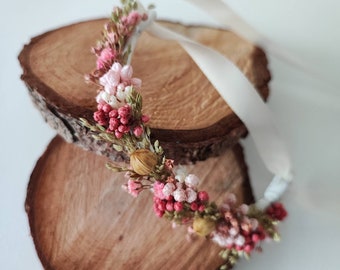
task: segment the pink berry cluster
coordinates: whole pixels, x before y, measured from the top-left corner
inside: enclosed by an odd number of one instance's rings
[[[204,211],[209,200],[209,194],[205,191],[197,191],[198,178],[194,175],[190,174],[185,178],[185,182],[181,182],[176,179],[171,178],[166,183],[158,181],[153,184],[154,196],[153,200],[154,202],[153,208],[157,216],[162,217],[166,211],[171,212],[175,211],[176,212],[186,211],[190,213],[194,213],[196,211],[202,212]]]
[[[107,128],[107,132],[113,133],[117,139],[121,139],[124,135],[130,133],[128,132],[133,132],[134,136],[139,137],[143,134],[144,131],[141,123],[145,123],[149,120],[148,116],[144,115],[139,119],[134,119],[132,113],[131,106],[127,104],[117,109],[112,108],[109,104],[97,104],[97,110],[93,116],[95,121],[100,125]]]
[[[266,234],[264,228],[260,225],[258,219],[247,217],[248,209],[248,205],[242,205],[238,207],[235,207],[236,198],[233,194],[228,199],[226,203],[224,203],[221,210],[222,218],[218,223],[215,230],[212,234],[212,240],[216,243],[222,247],[229,249],[234,249],[238,251],[243,251],[248,254],[252,251],[258,246],[259,242],[266,238]]]

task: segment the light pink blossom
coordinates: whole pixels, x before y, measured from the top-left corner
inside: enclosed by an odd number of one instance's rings
[[[130,81],[132,85],[138,89],[141,88],[142,84],[142,80],[138,78],[134,78],[136,77],[132,78],[131,79]]]
[[[99,79],[99,83],[103,86],[104,86],[104,90],[109,94],[116,94],[116,89],[118,85],[120,82],[120,74],[114,70],[112,69],[111,69]]]
[[[141,85],[141,80],[137,78],[132,78],[133,71],[131,65],[126,65],[122,67],[120,63],[114,63],[109,71],[102,76],[99,80],[99,82],[104,88],[105,92],[116,97],[118,101],[118,103],[122,103],[126,102],[126,98],[131,92],[134,87],[139,88]]]
[[[131,65],[125,65],[121,70],[120,74],[122,82],[123,81],[130,81],[132,77],[133,73],[133,69]]]

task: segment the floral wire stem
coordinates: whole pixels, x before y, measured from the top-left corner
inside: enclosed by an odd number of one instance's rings
[[[261,251],[261,241],[270,238],[278,241],[277,223],[286,217],[287,213],[282,204],[275,202],[264,210],[257,209],[255,205],[237,205],[235,195],[228,194],[220,207],[210,200],[208,192],[198,189],[199,180],[197,176],[192,174],[187,174],[181,170],[175,170],[173,160],[167,159],[162,148],[157,140],[152,144],[150,137],[150,129],[146,124],[150,118],[142,113],[142,96],[138,91],[141,87],[141,80],[133,77],[133,69],[126,62],[131,52],[129,45],[138,24],[148,18],[147,14],[141,14],[137,11],[137,2],[133,0],[122,1],[123,7],[114,7],[111,19],[104,27],[102,38],[92,50],[97,57],[95,70],[90,74],[86,76],[86,80],[99,86],[97,98],[97,111],[93,114],[94,122],[90,122],[83,118],[79,121],[86,127],[95,139],[108,142],[117,151],[121,151],[129,155],[130,163],[128,167],[122,167],[110,162],[106,163],[107,168],[115,172],[126,172],[127,183],[122,187],[133,196],[137,197],[142,191],[147,189],[153,191],[153,207],[155,214],[159,217],[163,217],[177,224],[185,224],[189,226],[191,232],[210,239],[222,248],[220,255],[224,262],[219,269],[231,269],[236,263],[240,257],[248,258],[253,250]]]

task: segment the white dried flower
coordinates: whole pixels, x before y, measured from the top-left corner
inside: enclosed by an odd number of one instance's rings
[[[242,214],[246,215],[247,214],[249,210],[249,206],[245,204],[241,204],[243,205],[240,205],[240,210]]]
[[[175,180],[176,179],[181,183],[183,183],[187,174],[185,168],[182,167],[182,166],[178,166],[180,167],[176,170]]]
[[[253,231],[257,229],[259,224],[259,221],[257,219],[253,218],[251,219],[250,220],[250,224],[251,228]]]
[[[185,181],[186,185],[190,187],[195,188],[197,187],[199,183],[199,179],[196,175],[192,174],[190,174],[186,176]]]
[[[216,233],[213,233],[212,241],[219,245],[219,246],[224,247],[228,246],[230,241],[229,242],[230,238],[225,237],[220,234]],[[233,243],[234,242],[230,243],[233,244]]]
[[[231,236],[236,236],[237,235],[239,231],[237,229],[232,227],[233,228],[228,229],[230,230],[228,231]]]
[[[186,194],[188,204],[189,203],[190,203],[194,202],[197,198],[197,192],[190,188],[187,188],[185,192]]]
[[[184,190],[182,189],[178,189],[180,188],[176,189],[173,193],[173,194],[175,201],[181,202],[186,201],[186,195]]]
[[[132,86],[126,86],[122,84],[121,84],[117,87],[117,91],[116,95],[117,99],[121,101],[122,102],[126,102],[127,97],[131,94],[132,90]]]
[[[109,104],[112,108],[118,108],[123,104],[119,102],[118,102],[117,98],[113,95],[111,95],[104,91],[102,91],[97,95],[96,99],[97,103],[105,103]]]
[[[245,239],[242,235],[238,235],[234,242],[235,244],[239,246],[243,246],[245,243]]]

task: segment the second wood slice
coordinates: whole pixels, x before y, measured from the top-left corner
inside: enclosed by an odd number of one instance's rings
[[[175,42],[161,40],[146,33],[142,33],[133,58],[134,76],[143,79],[142,93],[144,102],[144,113],[151,116],[152,135],[159,140],[170,158],[175,158],[177,162],[201,160],[220,153],[223,148],[233,145],[246,133],[246,128],[183,49]],[[94,141],[80,124],[79,117],[84,117],[91,121],[95,106],[96,86],[84,84],[84,75],[95,68],[95,58],[89,51],[100,37],[101,31],[106,20],[92,20],[63,27],[34,38],[24,48],[19,57],[23,72],[22,78],[25,82],[35,103],[49,124],[57,130],[67,141],[76,143],[87,149],[110,156],[114,159],[120,158],[111,148]],[[267,60],[263,51],[229,31],[197,26],[186,26],[176,23],[162,22],[165,26],[184,34],[190,38],[215,49],[225,55],[241,69],[265,99],[268,94],[268,83],[270,76],[267,66]],[[240,92],[240,98],[244,93]]]
[[[148,191],[142,192],[137,198],[133,198],[120,188],[125,182],[124,175],[113,173],[105,168],[106,159],[85,151],[56,137],[50,144],[47,150],[37,163],[30,180],[26,202],[26,210],[29,217],[31,231],[38,254],[44,267],[51,270],[69,270],[76,269],[87,270],[137,269],[141,270],[176,269],[181,270],[196,269],[215,269],[221,262],[218,255],[220,248],[209,241],[201,238],[191,242],[186,241],[186,227],[180,227],[172,230],[171,223],[154,215],[152,207],[152,194]],[[237,145],[218,157],[186,167],[188,172],[192,172],[199,176],[201,180],[200,188],[209,191],[212,200],[219,202],[227,192],[235,192],[240,202],[249,203],[252,199],[246,166],[244,162],[241,146]]]

